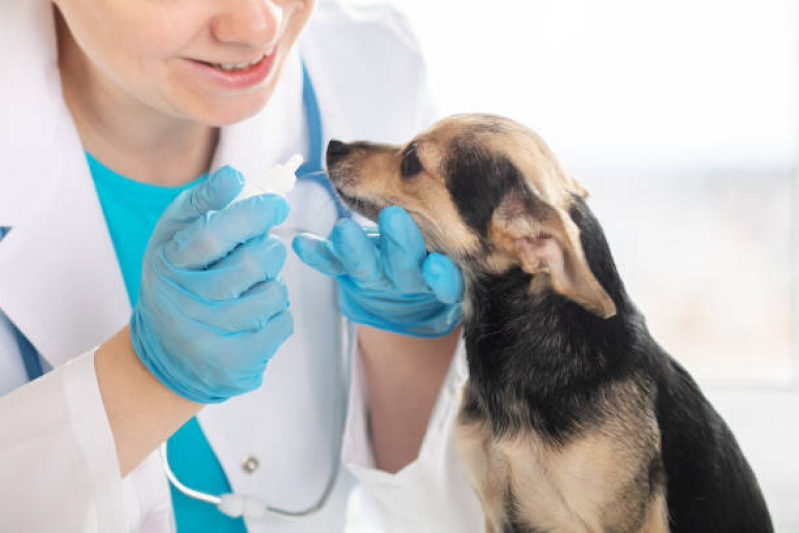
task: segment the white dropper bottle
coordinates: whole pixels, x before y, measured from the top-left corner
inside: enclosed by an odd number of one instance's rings
[[[295,154],[284,164],[278,164],[267,171],[265,175],[259,178],[250,178],[246,179],[243,189],[239,194],[229,205],[231,205],[254,196],[271,193],[286,197],[293,188],[296,182],[296,172],[303,162],[303,158],[300,154]]]

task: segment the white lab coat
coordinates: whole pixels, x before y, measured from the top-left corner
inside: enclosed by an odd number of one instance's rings
[[[0,531],[39,532],[164,532],[173,530],[168,484],[155,452],[123,480],[120,476],[112,438],[97,385],[92,350],[128,322],[130,310],[123,281],[77,133],[61,97],[52,14],[47,0],[21,0],[0,4],[0,93],[4,101],[0,115],[0,225],[13,227],[0,246]],[[356,497],[376,527],[393,532],[482,532],[480,508],[452,451],[452,426],[466,369],[460,349],[439,396],[419,457],[395,476],[374,468],[365,422],[366,394],[358,357],[348,357],[348,335],[336,307],[334,282],[301,264],[290,252],[283,274],[290,291],[296,332],[271,361],[260,390],[202,410],[198,418],[235,491],[257,495],[271,505],[296,508],[310,504],[321,492],[341,443],[342,472],[325,510],[306,521],[247,520],[250,532],[341,532],[349,492],[358,481]],[[331,137],[402,141],[431,121],[420,54],[403,18],[387,7],[348,8],[323,0],[300,40],[300,50],[317,90],[326,141]],[[308,150],[301,87],[299,52],[291,55],[270,104],[257,116],[223,130],[212,168],[230,163],[252,177],[294,153]],[[298,229],[326,235],[337,217],[332,201],[318,185],[303,183],[290,194],[291,215],[281,231],[287,239]],[[55,370],[28,384],[10,324],[14,323]],[[246,457],[256,457],[261,467],[247,474],[239,464]],[[335,407],[346,420],[343,441]]]

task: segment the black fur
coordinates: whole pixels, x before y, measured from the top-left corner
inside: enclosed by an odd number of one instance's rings
[[[617,306],[617,315],[605,320],[552,291],[530,295],[531,276],[518,269],[501,274],[473,273],[469,286],[470,315],[465,320],[465,336],[470,374],[464,416],[490,421],[494,433],[499,436],[530,429],[557,445],[603,421],[594,400],[612,382],[632,378],[640,389],[640,401],[653,403],[662,436],[662,458],[654,458],[643,486],[653,487],[664,480],[672,533],[766,533],[774,530],[756,479],[731,433],[685,370],[656,344],[646,328],[644,319],[627,295],[599,223],[581,198],[575,198],[570,215],[581,231],[582,244],[590,269]],[[507,193],[522,187],[518,170],[506,159],[488,154],[468,142],[454,147],[447,168],[450,192],[464,219],[480,235],[484,237],[492,214]],[[519,524],[508,523],[505,533],[530,531]],[[509,405],[527,406],[511,413]]]
[[[512,190],[523,191],[521,176],[518,170],[509,159],[500,155],[494,155],[465,135],[453,143],[445,164],[444,173],[448,180],[448,186],[452,199],[466,223],[482,237],[486,237],[489,223],[494,212],[504,197]]]

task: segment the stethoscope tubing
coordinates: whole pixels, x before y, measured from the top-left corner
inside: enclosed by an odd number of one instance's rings
[[[184,495],[216,506],[224,514],[234,517],[260,518],[266,516],[271,516],[284,520],[300,520],[314,515],[320,511],[328,501],[337,481],[342,464],[341,457],[343,438],[343,431],[346,419],[345,398],[333,398],[335,427],[333,434],[333,465],[322,493],[310,506],[300,510],[291,510],[269,505],[252,496],[238,495],[234,493],[215,495],[188,487],[179,480],[169,466],[166,442],[162,443],[159,450],[163,468],[170,483]],[[351,358],[355,333],[353,324],[347,324],[344,332],[345,338],[340,348],[338,369],[339,386],[333,388],[334,394],[344,394],[347,389],[347,378],[350,374]]]

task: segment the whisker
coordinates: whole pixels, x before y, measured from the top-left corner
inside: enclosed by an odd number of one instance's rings
[[[312,176],[322,175],[326,175],[326,172],[323,170],[319,170],[317,171],[307,172],[303,173],[300,175],[298,175],[298,179],[302,179],[303,177]]]

